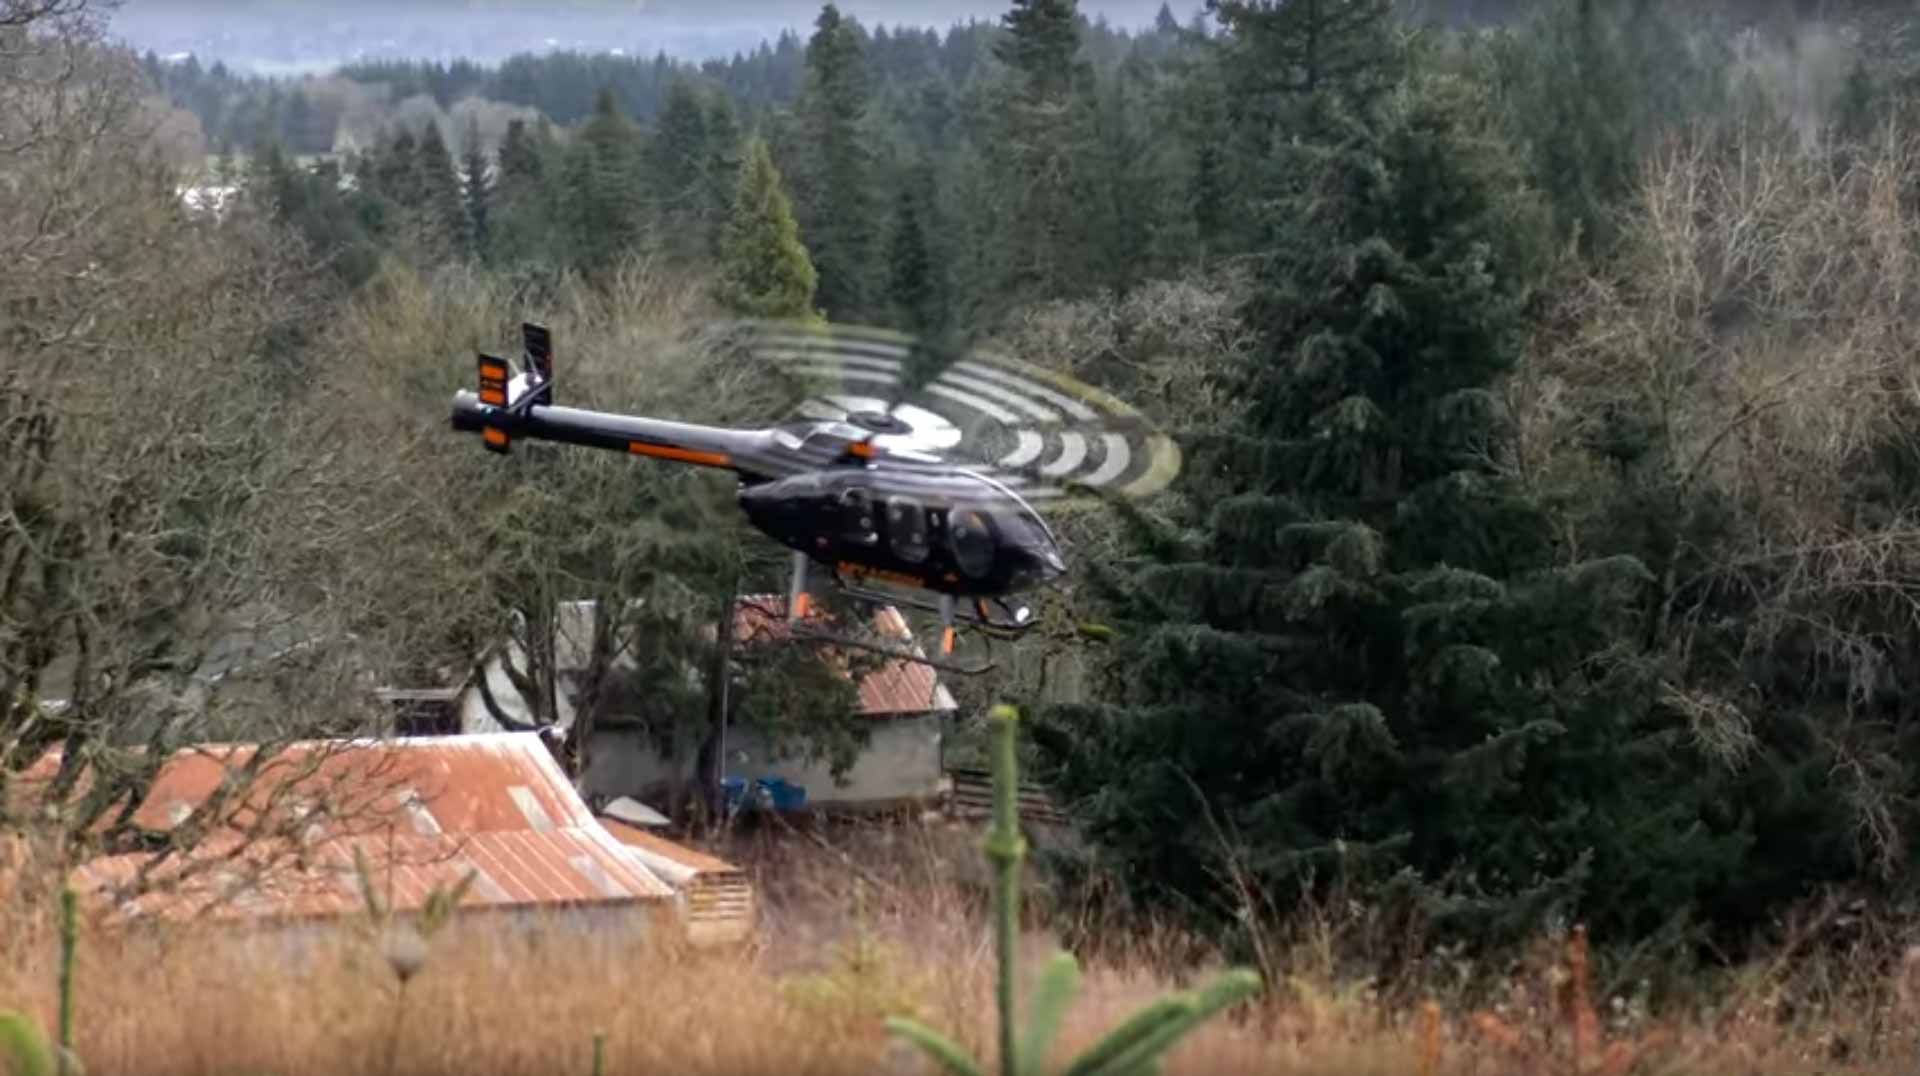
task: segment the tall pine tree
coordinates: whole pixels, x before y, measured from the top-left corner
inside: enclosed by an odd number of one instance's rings
[[[707,117],[695,89],[686,78],[676,78],[669,84],[649,147],[652,215],[661,236],[661,248],[682,262],[689,262],[703,254],[708,244],[705,226],[707,188],[705,173],[709,163]]]
[[[994,44],[995,54],[1009,67],[1012,83],[1006,89],[994,159],[1003,196],[1013,200],[1001,241],[1006,245],[1008,274],[1002,283],[1002,299],[1045,299],[1077,293],[1085,283],[1087,215],[1081,202],[1075,164],[1086,160],[1091,103],[1091,67],[1081,58],[1077,0],[1016,0],[1002,19],[1008,33]]]
[[[873,155],[866,141],[865,123],[870,92],[863,46],[858,28],[830,2],[823,6],[806,49],[806,86],[798,108],[806,148],[796,196],[800,225],[819,272],[819,303],[828,317],[842,321],[865,321],[875,292],[876,214]]]
[[[573,260],[577,266],[592,273],[607,268],[640,247],[645,237],[645,204],[641,177],[642,138],[639,130],[623,113],[611,88],[603,87],[597,95],[594,111],[575,144],[569,147],[563,186],[567,203],[565,214]]]
[[[741,173],[744,138],[730,98],[727,94],[715,94],[709,104],[706,117],[707,158],[703,172],[704,186],[702,197],[702,231],[706,255],[717,260],[720,255],[724,233]]]
[[[424,126],[418,145],[416,158],[417,182],[421,195],[419,233],[425,255],[432,257],[444,257],[467,248],[469,228],[461,182],[449,148],[438,124],[430,120]]]
[[[814,305],[817,276],[792,215],[791,203],[764,140],[750,139],[733,209],[724,237],[722,275],[716,286],[716,299],[726,308],[738,314],[754,318],[807,319],[815,316]]]
[[[489,173],[489,163],[482,144],[477,119],[470,117],[463,139],[462,167],[460,176],[468,226],[467,247],[476,256],[484,255],[488,244],[488,222],[492,189],[492,179]]]
[[[1192,441],[1184,529],[1147,527],[1139,555],[1114,570],[1094,567],[1121,630],[1098,705],[1056,708],[1036,731],[1062,789],[1085,805],[1095,836],[1120,856],[1140,896],[1213,912],[1206,921],[1228,931],[1236,920],[1217,883],[1221,833],[1238,834],[1241,866],[1279,900],[1311,881],[1404,878],[1415,911],[1444,931],[1479,941],[1516,940],[1556,908],[1589,917],[1597,930],[1642,934],[1728,870],[1743,838],[1710,824],[1695,759],[1654,705],[1658,668],[1625,646],[1651,577],[1630,557],[1578,564],[1559,560],[1545,516],[1501,469],[1508,437],[1490,389],[1518,357],[1546,219],[1508,145],[1490,136],[1486,105],[1462,83],[1430,76],[1362,101],[1321,98],[1317,127],[1270,160],[1262,192],[1270,206],[1251,322],[1265,344],[1240,374],[1247,411],[1232,434]]]
[[[910,179],[900,185],[889,243],[887,297],[895,322],[901,329],[917,336],[936,336],[945,328],[944,289],[939,264],[933,256],[929,235],[931,210],[935,193],[935,177],[932,165],[924,163],[912,170]]]

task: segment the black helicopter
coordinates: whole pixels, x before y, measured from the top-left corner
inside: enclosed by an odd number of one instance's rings
[[[1144,495],[1164,487],[1179,470],[1179,450],[1122,402],[1055,372],[986,353],[944,359],[936,376],[913,385],[913,368],[927,354],[921,341],[883,330],[754,322],[731,327],[757,357],[809,384],[796,420],[763,428],[739,430],[555,405],[552,334],[539,324],[522,324],[524,370],[488,353],[478,355],[479,391],[456,391],[451,418],[453,430],[479,434],[489,451],[507,454],[516,440],[532,439],[580,445],[735,472],[739,477],[738,501],[753,526],[793,551],[787,615],[791,631],[961,673],[984,673],[991,665],[953,662],[956,624],[973,627],[990,638],[1016,638],[1036,624],[1029,608],[1009,605],[1009,597],[1059,579],[1068,569],[1058,541],[1033,504],[1084,494]],[[821,631],[810,625],[809,562],[825,567],[840,590],[856,600],[907,605],[939,614],[939,660]],[[1005,450],[989,457],[957,450],[971,431]],[[872,582],[906,590],[904,594],[874,589]]]

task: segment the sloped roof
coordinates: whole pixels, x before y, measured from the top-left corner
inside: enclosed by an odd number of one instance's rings
[[[936,670],[923,663],[902,659],[888,661],[867,673],[858,684],[859,714],[871,717],[955,710],[957,705],[949,690],[939,682]],[[738,640],[779,641],[790,638],[785,595],[742,595],[735,612],[734,635]],[[873,625],[882,638],[896,639],[902,649],[925,657],[903,615],[893,606],[883,606],[874,614]],[[819,622],[825,615],[816,609],[807,611],[807,620]]]
[[[221,811],[209,835],[186,857],[133,853],[90,859],[74,873],[76,888],[99,901],[120,895],[147,868],[153,889],[131,897],[122,911],[129,915],[297,918],[360,914],[364,911],[354,852],[364,855],[377,893],[398,913],[419,910],[434,886],[454,884],[471,869],[477,873],[461,907],[515,908],[615,904],[669,900],[674,889],[600,825],[536,734],[505,733],[376,741],[314,741],[272,752],[232,808]],[[145,827],[170,830],[208,800],[231,770],[244,771],[260,751],[253,745],[220,745],[179,751],[163,766],[136,818]],[[29,773],[49,777],[58,758],[50,758]]]
[[[665,839],[642,828],[608,817],[601,823],[615,839],[626,845],[670,860],[690,874],[728,874],[738,872],[742,869],[714,856]]]

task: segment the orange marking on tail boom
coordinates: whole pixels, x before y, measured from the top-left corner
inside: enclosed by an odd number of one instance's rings
[[[686,449],[635,441],[629,443],[629,451],[634,454],[658,458],[698,464],[715,467],[730,467],[730,459],[726,454]]]

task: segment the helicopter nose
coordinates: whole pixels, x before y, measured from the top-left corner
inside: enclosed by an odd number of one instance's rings
[[[1049,546],[1042,551],[1041,560],[1046,569],[1049,578],[1061,576],[1065,574],[1067,570],[1066,564],[1057,547]]]

